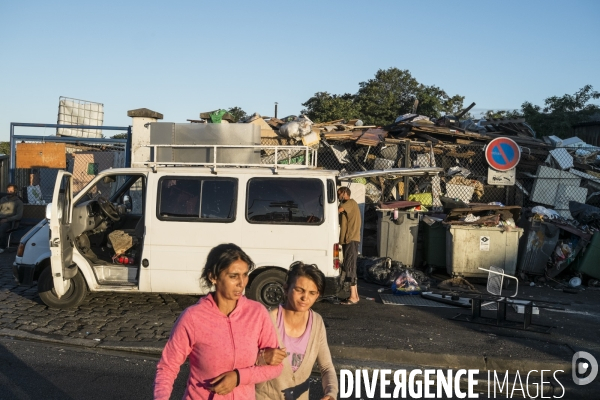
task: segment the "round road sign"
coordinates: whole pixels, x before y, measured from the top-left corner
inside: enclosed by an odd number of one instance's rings
[[[488,163],[491,167],[499,171],[507,171],[516,167],[520,160],[521,154],[520,148],[514,140],[505,137],[501,137],[492,140],[487,146],[485,150],[485,156]]]

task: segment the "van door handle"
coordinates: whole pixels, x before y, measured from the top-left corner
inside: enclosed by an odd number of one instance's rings
[[[144,267],[148,267],[149,265],[149,261],[147,259],[143,259],[142,262],[142,266]]]

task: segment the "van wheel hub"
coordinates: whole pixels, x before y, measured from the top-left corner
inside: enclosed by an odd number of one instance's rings
[[[273,305],[281,304],[283,302],[284,294],[284,290],[282,285],[276,282],[272,282],[267,284],[263,289],[263,296],[264,302]]]
[[[249,298],[260,302],[268,308],[277,306],[283,302],[285,293],[284,288],[286,280],[286,272],[275,268],[259,271],[253,278],[248,289],[247,287],[246,293]]]

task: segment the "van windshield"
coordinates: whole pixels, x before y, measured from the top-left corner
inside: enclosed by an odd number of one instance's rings
[[[139,176],[127,175],[112,175],[110,176],[106,176],[91,186],[83,189],[85,191],[85,195],[81,197],[75,205],[81,204],[90,200],[96,200],[100,197],[104,197],[111,200],[116,194],[120,193],[125,185],[132,185],[132,179],[138,180],[141,186],[141,180]],[[73,186],[76,187],[77,183],[76,177],[73,178],[74,182]]]
[[[258,178],[250,180],[248,184],[247,213],[247,220],[252,223],[319,225],[324,221],[323,193],[324,195],[323,183],[318,179]]]

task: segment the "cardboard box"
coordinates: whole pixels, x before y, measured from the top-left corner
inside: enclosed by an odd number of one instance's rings
[[[302,137],[301,139],[304,146],[311,146],[316,145],[318,144],[320,140],[320,136],[317,132],[313,131],[311,133]]]
[[[261,132],[261,138],[277,138],[278,136],[276,132],[265,122],[263,118],[258,118],[250,122],[250,124],[254,124],[260,126]]]

